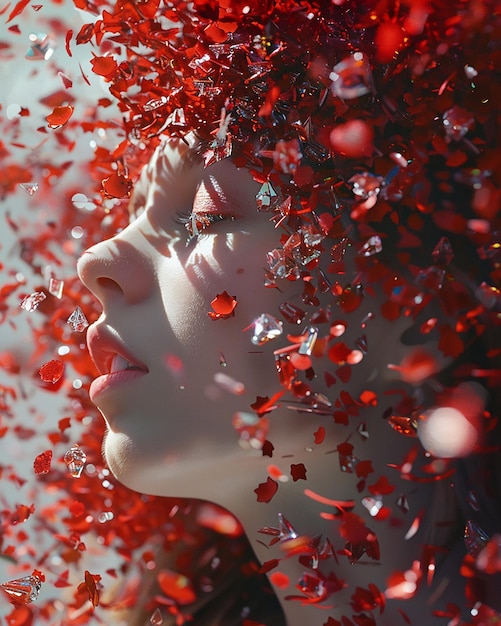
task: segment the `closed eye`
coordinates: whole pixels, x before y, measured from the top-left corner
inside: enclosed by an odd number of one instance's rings
[[[212,224],[226,220],[235,221],[235,216],[225,213],[212,213],[196,211],[193,211],[188,214],[179,213],[176,219],[175,218],[176,223],[184,225],[188,233],[187,245],[201,236],[203,232],[207,230]]]

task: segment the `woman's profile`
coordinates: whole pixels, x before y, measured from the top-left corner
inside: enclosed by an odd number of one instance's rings
[[[458,23],[459,8],[410,3],[394,15],[374,3],[198,3],[153,9],[148,3],[114,8],[124,37],[131,37],[127,60],[106,78],[128,113],[126,128],[131,143],[119,158],[125,183],[128,161],[146,160],[129,200],[130,226],[86,251],[79,261],[79,277],[101,303],[102,315],[87,331],[88,348],[99,374],[90,387],[90,396],[107,423],[103,452],[113,474],[127,486],[142,493],[214,503],[238,518],[281,606],[287,626],[354,624],[439,624],[455,604],[464,610],[464,582],[458,572],[466,550],[461,536],[467,519],[489,524],[488,537],[500,532],[496,490],[474,485],[488,508],[469,511],[467,496],[474,488],[469,457],[490,464],[497,451],[491,447],[493,380],[480,373],[492,369],[487,348],[500,298],[489,265],[493,215],[477,192],[475,167],[496,187],[496,172],[486,167],[492,141],[485,130],[495,111],[483,110],[466,67],[484,77],[491,68],[471,44],[480,19],[472,6],[462,8],[466,23]],[[477,602],[496,605],[487,583]],[[137,43],[149,47],[149,56],[133,50]]]

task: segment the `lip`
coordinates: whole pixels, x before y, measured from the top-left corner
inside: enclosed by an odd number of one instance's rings
[[[89,391],[91,401],[95,403],[95,399],[106,391],[125,385],[149,373],[147,366],[136,358],[129,350],[127,346],[116,336],[111,328],[105,325],[97,324],[90,327],[87,334],[87,344],[90,355],[100,375],[91,384]],[[111,373],[111,364],[115,355],[119,355],[133,365],[134,369],[125,369]]]
[[[97,398],[110,390],[112,391],[141,377],[145,376],[149,372],[141,370],[132,370],[124,370],[108,374],[102,375],[93,380],[89,389],[89,397],[94,404],[97,404]]]

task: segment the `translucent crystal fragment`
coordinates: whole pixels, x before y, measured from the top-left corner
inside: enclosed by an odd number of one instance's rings
[[[52,56],[56,45],[50,35],[43,33],[33,33],[28,36],[31,43],[30,46],[25,54],[25,59],[35,61],[49,60]]]
[[[74,445],[65,453],[64,457],[64,461],[68,468],[70,475],[75,478],[79,478],[81,475],[85,466],[86,460],[86,454],[78,445]]]
[[[478,497],[475,491],[474,490],[470,490],[467,495],[467,500],[472,509],[476,511],[480,511],[480,506]]]
[[[22,308],[29,312],[32,312],[36,310],[42,301],[43,302],[46,298],[46,294],[43,292],[34,292],[28,296],[24,297],[20,304],[21,308]]]
[[[284,250],[279,249],[275,249],[266,253],[266,258],[269,270],[275,279],[280,279],[285,278],[291,273],[292,269],[289,262],[288,265]]]
[[[416,417],[412,416],[411,417],[403,416],[391,415],[388,419],[388,424],[397,432],[403,435],[410,437],[417,437],[417,421]]]
[[[286,302],[279,305],[279,309],[284,318],[290,323],[295,324],[300,324],[306,316],[306,312],[292,303]]]
[[[310,356],[311,355],[318,336],[318,328],[312,326],[307,329],[306,337],[301,343],[297,353]]]
[[[396,503],[399,508],[403,513],[407,513],[410,509],[410,508],[407,496],[403,494],[402,494],[398,496]]]
[[[204,167],[208,167],[225,158],[231,156],[233,145],[231,140],[231,136],[228,134],[224,137],[217,137],[211,141],[208,148],[203,155],[204,161]]]
[[[333,95],[346,100],[357,98],[368,93],[372,90],[372,77],[369,59],[361,52],[355,52],[335,65],[329,77],[332,81],[331,88]]]
[[[453,260],[454,256],[452,246],[450,242],[447,237],[442,237],[437,244],[434,249],[432,253],[432,257],[433,261],[436,265],[443,266],[447,265]]]
[[[354,455],[348,454],[339,454],[339,458],[340,470],[345,473],[353,473],[358,463],[358,459]]]
[[[251,340],[254,345],[262,345],[280,336],[283,332],[283,323],[272,315],[264,313],[253,321],[253,335]]]
[[[318,601],[326,597],[327,593],[324,581],[319,577],[309,572],[305,572],[300,580],[298,581],[297,586],[307,597]]]
[[[465,526],[464,535],[465,546],[467,550],[473,557],[477,557],[487,544],[490,538],[473,520],[469,520]]]
[[[49,293],[59,299],[61,299],[63,291],[64,285],[64,281],[51,277],[49,280],[49,288],[48,286]]]
[[[285,541],[295,539],[298,537],[298,533],[289,521],[285,517],[282,513],[278,513],[278,517],[280,534],[280,540]]]
[[[37,182],[29,182],[27,183],[20,183],[20,185],[19,185],[28,195],[32,196],[38,191],[39,185]]]
[[[26,605],[36,600],[39,594],[41,587],[41,581],[39,577],[35,575],[31,575],[23,578],[15,579],[5,583],[1,583],[0,587],[7,596],[10,602],[17,605]]]
[[[366,257],[372,256],[381,252],[382,250],[382,243],[381,239],[379,235],[374,235],[369,238],[361,248],[359,252],[360,255]]]
[[[361,422],[358,426],[356,430],[361,439],[365,441],[365,440],[369,439],[370,435],[368,429],[367,431],[367,426],[365,422]]]
[[[501,303],[501,290],[494,286],[490,285],[486,282],[482,282],[475,291],[476,296],[479,300],[487,309],[492,310],[496,310],[500,307]]]
[[[378,495],[379,496],[373,497],[364,497],[362,500],[362,504],[367,510],[372,517],[376,517],[383,506],[383,502],[382,497]]]
[[[215,97],[221,93],[221,88],[215,87],[212,80],[195,80],[194,85],[198,91],[197,96]]]
[[[150,618],[150,624],[154,625],[155,626],[161,626],[163,623],[163,618],[160,609],[157,607],[153,613]]]
[[[352,184],[352,191],[354,195],[361,199],[366,200],[370,197],[377,197],[380,192],[383,185],[383,179],[381,176],[375,175],[369,172],[363,172],[354,175],[347,181]]]
[[[73,312],[68,318],[67,323],[71,325],[74,331],[78,332],[82,332],[90,325],[86,317],[81,308],[78,305]]]
[[[267,211],[274,208],[278,201],[278,195],[271,184],[270,182],[265,182],[260,189],[256,196],[257,207],[259,211]]]
[[[446,136],[457,141],[463,138],[473,127],[475,123],[475,120],[472,114],[468,111],[459,106],[455,105],[444,113],[442,118]]]
[[[152,111],[160,108],[167,104],[168,100],[169,99],[165,96],[161,96],[160,98],[156,99],[152,99],[146,102],[143,106],[143,110],[146,111]]]
[[[439,291],[442,287],[443,282],[445,275],[445,270],[439,267],[435,266],[431,266],[423,270],[419,271],[415,279],[416,285],[433,291]]]
[[[269,427],[268,419],[260,417],[255,414],[246,412],[236,412],[233,417],[232,424],[239,436],[239,445],[244,449],[250,449],[259,450],[262,448],[267,436]]]

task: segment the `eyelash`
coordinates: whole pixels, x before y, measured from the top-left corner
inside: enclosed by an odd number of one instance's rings
[[[219,214],[195,212],[193,211],[189,213],[179,213],[175,221],[185,227],[188,232],[188,237],[187,244],[200,237],[204,230],[208,229],[214,223],[226,220],[234,221],[235,217],[231,215],[221,213]]]

